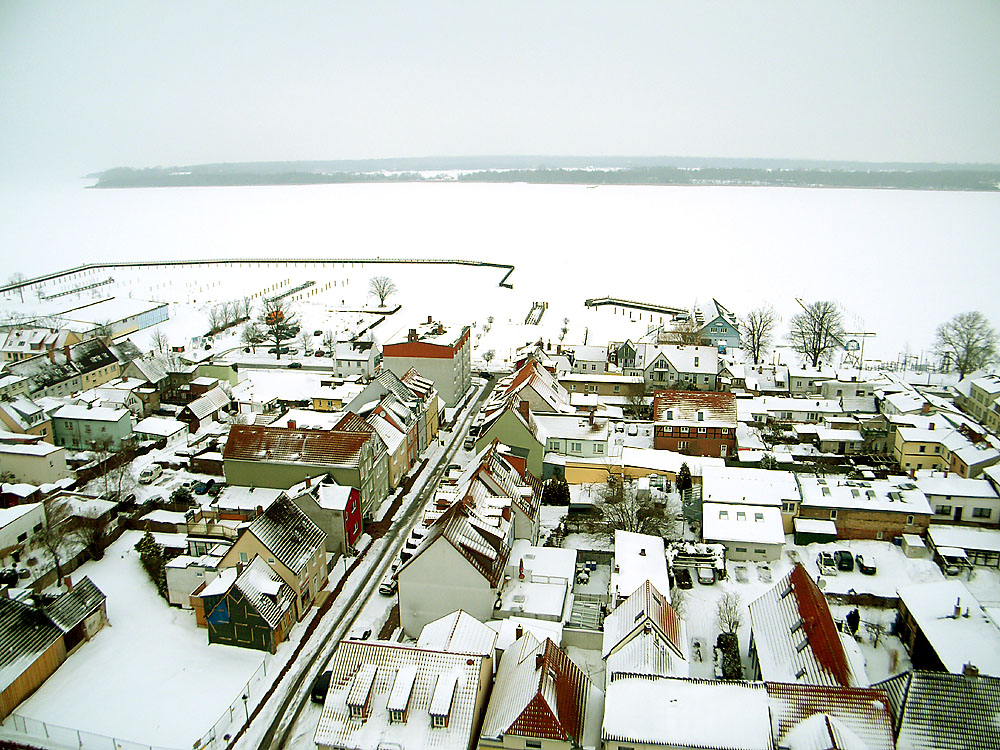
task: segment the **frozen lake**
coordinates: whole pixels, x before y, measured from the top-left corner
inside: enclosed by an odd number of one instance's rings
[[[777,188],[466,184],[365,184],[263,187],[84,190],[82,181],[52,186],[0,185],[0,244],[6,273],[19,270],[29,275],[98,260],[218,257],[379,257],[462,258],[510,263],[518,267],[511,280],[517,301],[548,300],[568,311],[582,310],[585,298],[608,295],[679,305],[718,300],[739,313],[768,300],[787,318],[798,310],[794,300],[836,299],[847,309],[847,329],[877,331],[879,337],[866,343],[866,354],[892,359],[906,347],[915,355],[931,346],[935,326],[958,312],[978,308],[1000,325],[1000,260],[995,248],[1000,232],[1000,193],[977,193]],[[426,292],[432,297],[443,293],[431,285]]]

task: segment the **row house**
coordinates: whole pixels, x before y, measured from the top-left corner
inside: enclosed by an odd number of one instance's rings
[[[0,347],[0,357],[4,363],[24,360],[77,343],[81,340],[77,333],[68,329],[38,328],[14,328],[6,333],[4,340]]]
[[[704,393],[689,391],[655,391],[653,408],[654,436],[653,448],[660,450],[667,450],[690,455],[727,457],[736,455],[736,438],[737,418],[736,399],[733,394],[724,392]]]
[[[801,496],[798,518],[832,521],[835,525],[837,538],[890,540],[903,534],[923,535],[927,530],[933,512],[926,496],[910,478],[862,481],[831,477],[797,477]]]
[[[400,377],[414,367],[424,377],[432,381],[448,408],[453,408],[462,400],[471,388],[471,330],[469,326],[447,326],[428,315],[427,322],[415,328],[409,329],[406,334],[383,344],[382,365]]]
[[[11,399],[21,396],[28,396],[30,383],[26,377],[4,373],[0,372],[0,401]]]
[[[479,427],[479,433],[475,441],[475,449],[478,454],[495,441],[510,447],[512,454],[526,462],[527,471],[538,477],[543,476],[543,464],[545,445],[542,440],[537,422],[531,411],[528,401],[519,401],[515,395],[511,400],[484,415],[484,420]]]
[[[595,417],[592,412],[588,416],[533,414],[538,431],[537,438],[544,446],[545,452],[574,457],[604,459],[608,457],[610,452],[609,439],[611,432],[609,420]]]
[[[348,411],[332,429],[334,433],[356,434],[366,436],[371,453],[372,466],[373,470],[370,485],[370,493],[368,505],[365,509],[365,515],[371,516],[381,503],[389,494],[389,459],[386,446],[375,428],[359,416]]]
[[[534,358],[529,358],[519,370],[498,382],[482,410],[484,414],[494,410],[514,398],[527,403],[533,413],[573,413],[576,409],[571,405],[569,392],[559,381]]]
[[[286,489],[306,480],[329,475],[339,484],[358,488],[361,493],[363,514],[368,516],[384,498],[375,495],[375,457],[370,434],[362,432],[346,432],[233,424],[223,452],[223,466],[227,484]]]
[[[600,397],[620,398],[639,397],[645,395],[646,389],[644,379],[640,376],[629,376],[611,373],[605,374],[567,374],[560,376],[558,382],[570,395],[577,393],[594,394]]]
[[[120,376],[121,364],[118,357],[104,341],[96,338],[48,351],[44,354],[9,364],[6,369],[8,373],[28,378],[30,394],[34,397],[43,396],[64,397],[99,386]]]
[[[1000,521],[1000,497],[992,482],[985,477],[994,470],[992,466],[984,474],[984,478],[965,478],[946,471],[921,470],[917,472],[913,481],[926,496],[934,514],[931,519],[931,523],[941,523],[992,526],[997,526]]]
[[[741,395],[748,394],[756,396],[767,395],[788,395],[788,369],[785,365],[762,364],[755,365],[738,363],[728,363],[719,370],[717,381],[719,390],[733,392]]]
[[[897,425],[893,445],[893,455],[901,470],[909,472],[923,469],[934,470],[947,470],[962,477],[976,477],[986,468],[1000,462],[1000,441],[968,423],[965,418],[953,415],[937,414],[929,417],[915,416],[907,417]]]
[[[959,406],[981,424],[994,433],[1000,433],[1000,375],[986,375],[969,380],[963,390],[967,390],[967,395],[963,394],[958,401]]]

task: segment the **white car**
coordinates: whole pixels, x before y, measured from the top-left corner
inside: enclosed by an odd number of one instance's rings
[[[817,564],[821,575],[833,576],[838,574],[838,570],[835,558],[831,552],[820,552],[817,558]]]
[[[159,465],[153,464],[140,471],[138,482],[141,484],[151,484],[162,475],[163,471]]]

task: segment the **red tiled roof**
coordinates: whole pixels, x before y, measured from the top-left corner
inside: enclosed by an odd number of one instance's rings
[[[772,723],[775,728],[775,737],[779,744],[794,727],[814,714],[826,714],[837,719],[850,729],[871,750],[893,750],[893,726],[888,694],[886,690],[870,688],[853,688],[769,682],[765,685],[771,700]]]
[[[376,430],[358,415],[352,412],[348,411],[332,429],[333,431],[363,433],[370,434]]]
[[[736,398],[734,394],[725,392],[659,390],[654,392],[654,421],[665,421],[667,408],[674,410],[674,421],[697,421],[697,413],[703,411],[706,420],[736,423],[737,419]]]
[[[251,425],[233,425],[223,452],[223,459],[273,463],[300,463],[313,465],[344,466],[355,466],[359,463],[362,449],[370,437],[365,433],[336,432],[325,430],[307,430]]]
[[[587,677],[551,639],[546,639],[543,645],[541,666],[537,670],[537,692],[508,730],[508,733],[526,737],[567,741],[571,740],[578,746],[583,744],[584,716],[587,698]],[[554,693],[555,705],[551,705],[546,696]]]
[[[793,588],[797,605],[809,643],[818,663],[835,678],[840,685],[846,687],[850,685],[850,670],[847,656],[833,621],[825,596],[801,564],[796,564],[790,575],[790,582]]]

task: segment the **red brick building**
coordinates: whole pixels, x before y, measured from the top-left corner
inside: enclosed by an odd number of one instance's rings
[[[682,454],[725,458],[736,454],[736,433],[737,421],[736,398],[731,392],[671,391],[655,391],[653,408],[655,449],[674,451]]]

